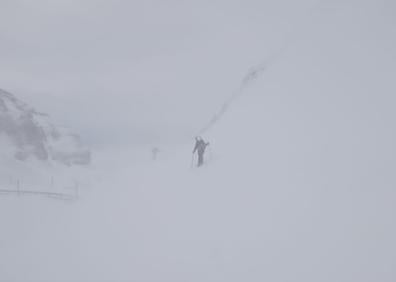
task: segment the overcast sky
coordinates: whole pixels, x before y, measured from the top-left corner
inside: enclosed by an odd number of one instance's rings
[[[390,31],[394,25],[394,1],[385,0],[381,1],[259,0],[201,0],[197,1],[163,0],[108,1],[100,0],[1,0],[0,5],[0,87],[14,93],[42,111],[49,113],[57,123],[75,128],[88,139],[100,143],[125,142],[152,143],[192,136],[211,116],[219,107],[224,99],[236,88],[247,70],[305,33],[306,39],[315,35],[309,32],[319,23],[330,25],[337,19],[333,16],[346,7],[358,7],[362,5],[374,5],[381,12],[375,16],[388,21]]]
[[[75,128],[91,139],[104,139],[113,136],[113,140],[129,138],[127,142],[156,142],[157,138],[172,139],[191,135],[206,122],[223,101],[237,86],[248,68],[264,59],[283,45],[294,24],[301,21],[319,1],[310,0],[296,1],[289,0],[275,1],[214,1],[140,0],[136,1],[66,0],[49,1],[45,0],[28,1],[12,0],[2,0],[0,12],[0,87],[14,93],[39,109],[50,114],[56,122]]]

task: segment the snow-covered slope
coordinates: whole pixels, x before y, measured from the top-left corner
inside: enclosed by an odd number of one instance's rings
[[[31,158],[46,162],[50,161],[57,162],[67,165],[87,165],[90,161],[90,153],[81,143],[79,136],[71,133],[68,129],[54,126],[50,121],[48,115],[36,111],[25,103],[19,100],[12,94],[0,89],[0,140],[2,144],[1,149],[2,158],[8,158],[13,157],[21,162]]]
[[[131,161],[127,151],[118,162],[104,160],[97,168],[95,191],[83,194],[79,202],[68,205],[37,199],[0,198],[0,220],[2,227],[0,234],[0,277],[5,281],[74,281],[184,281],[201,282],[205,281],[338,282],[395,282],[396,278],[395,174],[396,167],[394,93],[395,42],[388,42],[387,21],[366,23],[369,16],[379,12],[365,1],[339,9],[335,19],[318,23],[321,31],[296,43],[269,69],[232,102],[225,114],[203,137],[211,142],[207,156],[207,165],[199,169],[190,169],[190,160],[193,143],[162,150],[157,162],[150,161],[149,152],[145,161]],[[355,44],[363,39],[368,44]]]

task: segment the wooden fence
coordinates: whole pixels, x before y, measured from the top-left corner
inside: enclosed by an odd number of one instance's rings
[[[25,196],[23,195],[32,196],[39,196],[46,197],[59,200],[70,201],[74,201],[78,199],[79,197],[79,186],[77,182],[76,182],[74,187],[68,187],[64,188],[67,189],[71,191],[70,193],[57,192],[53,191],[46,191],[30,190],[23,188],[22,190],[20,180],[16,181],[15,189],[8,188],[4,189],[0,188],[0,194],[7,195]],[[51,182],[51,186],[53,187],[53,179]]]

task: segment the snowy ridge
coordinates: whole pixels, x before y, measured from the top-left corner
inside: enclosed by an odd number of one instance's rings
[[[232,104],[238,97],[242,95],[247,87],[254,81],[260,77],[267,68],[267,64],[263,63],[250,69],[246,75],[243,79],[240,85],[236,91],[232,93],[232,94],[223,104],[218,112],[214,114],[208,123],[201,129],[197,135],[201,135],[205,133],[218,122],[229,109]]]
[[[38,112],[34,109],[24,102],[18,99],[12,94],[0,89],[0,141],[2,144],[1,154],[5,157],[13,157],[18,160],[23,161],[31,158],[47,162],[56,162],[68,165],[85,165],[90,163],[90,152],[83,146],[78,135],[74,134],[66,128],[57,127],[51,123],[48,115]]]

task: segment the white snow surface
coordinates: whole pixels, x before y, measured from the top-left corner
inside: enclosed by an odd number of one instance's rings
[[[190,167],[193,138],[162,149],[157,162],[151,161],[149,146],[118,152],[97,152],[92,168],[82,168],[78,172],[58,173],[69,179],[76,177],[83,189],[79,201],[65,202],[37,197],[0,195],[0,282],[11,282],[164,282],[244,281],[255,282],[396,282],[396,184],[395,83],[395,41],[389,40],[396,29],[386,29],[393,21],[385,17],[379,22],[368,22],[369,16],[377,13],[375,2],[362,1],[361,9],[355,10],[356,3],[338,11],[330,22],[326,17],[318,23],[321,31],[304,35],[234,101],[222,118],[202,137],[210,142],[205,166],[199,169]]]
[[[98,166],[91,190],[85,191],[80,200],[72,203],[66,203],[37,198],[0,197],[0,217],[2,224],[0,266],[2,281],[327,281],[394,281],[396,252],[394,215],[395,183],[392,144],[382,143],[380,152],[377,136],[388,133],[377,126],[384,121],[378,119],[372,127],[365,126],[372,119],[334,118],[328,105],[315,111],[316,119],[312,119],[310,109],[303,106],[304,102],[285,104],[284,99],[292,99],[294,93],[261,96],[261,85],[256,85],[224,118],[206,137],[211,143],[206,165],[202,169],[190,168],[191,146],[170,148],[156,163],[143,155],[134,163],[128,163],[129,153],[117,161],[106,159],[107,167]]]

